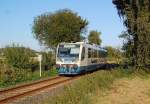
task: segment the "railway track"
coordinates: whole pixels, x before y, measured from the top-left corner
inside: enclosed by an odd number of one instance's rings
[[[76,77],[64,77],[58,76],[53,78],[52,78],[36,82],[28,84],[23,85],[8,89],[4,90],[1,90],[0,93],[0,104],[6,104],[16,100],[20,98],[22,98],[26,96],[28,96],[40,91],[50,88],[56,87],[58,85],[64,84],[72,80],[78,78]]]

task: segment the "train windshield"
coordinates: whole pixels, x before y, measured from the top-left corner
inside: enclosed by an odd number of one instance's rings
[[[64,45],[59,45],[58,52],[58,57],[70,57],[79,58],[80,46],[81,45],[71,44],[66,44]]]

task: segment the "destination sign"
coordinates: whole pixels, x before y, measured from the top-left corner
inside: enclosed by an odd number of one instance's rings
[[[66,45],[61,45],[58,47],[65,48],[72,48],[77,46],[73,44],[64,44]]]
[[[65,43],[64,48],[69,48],[76,47],[76,45],[70,44],[66,44]]]

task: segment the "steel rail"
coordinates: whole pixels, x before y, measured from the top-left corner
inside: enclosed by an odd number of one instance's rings
[[[0,90],[0,94],[4,93],[15,90],[22,88],[31,86],[37,84],[38,84],[49,81],[54,80],[62,77],[58,76],[55,76],[57,77],[50,78],[43,80],[38,81],[26,84],[15,86],[17,87],[7,88],[9,89]]]
[[[45,89],[54,87],[58,85],[63,84],[77,78],[78,77],[71,77],[68,79],[64,79],[64,80],[53,83],[47,85],[42,87],[31,90],[23,93],[12,96],[5,98],[0,100],[0,104],[6,103],[13,100],[26,96],[32,94],[36,92],[41,91]]]

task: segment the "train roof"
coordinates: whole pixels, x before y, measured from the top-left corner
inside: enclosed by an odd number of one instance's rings
[[[80,44],[81,46],[81,44],[85,46],[86,47],[97,50],[106,51],[108,51],[99,45],[86,43],[87,42],[76,42],[68,43],[62,42],[64,43],[60,43],[60,45],[65,44]]]

